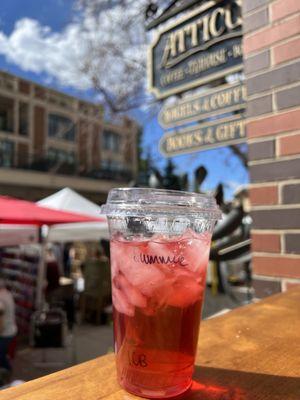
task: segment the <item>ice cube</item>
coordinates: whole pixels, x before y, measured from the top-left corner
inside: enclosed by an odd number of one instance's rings
[[[123,276],[118,282],[117,288],[121,290],[123,295],[129,304],[143,308],[146,308],[146,303],[148,299],[147,309],[149,306],[149,300],[153,301],[159,307],[166,304],[182,307],[195,301],[203,289],[202,278],[200,283],[198,277],[205,273],[209,252],[209,242],[210,238],[202,234],[193,233],[188,230],[179,238],[167,238],[162,235],[155,235],[155,240],[143,241],[137,239],[130,241],[119,241],[112,244],[112,270],[113,278]],[[152,312],[152,307],[150,311],[150,315]]]
[[[147,306],[147,298],[125,278],[125,276],[121,274],[120,273],[117,277],[119,287],[124,294],[128,301],[128,302],[134,306],[143,308]]]
[[[134,306],[127,301],[127,299],[122,291],[115,286],[113,284],[112,295],[113,304],[117,311],[118,311],[123,314],[125,314],[129,316],[134,316]]]
[[[208,262],[210,249],[210,241],[207,237],[198,235],[200,236],[196,239],[197,238],[189,239],[185,240],[182,244],[182,254],[187,264],[187,267],[190,271],[195,272],[201,270],[205,270]]]
[[[119,267],[118,265],[122,255],[122,250],[118,243],[114,241],[111,241],[110,246],[111,259],[110,260],[111,268],[111,272],[112,280],[119,272]]]
[[[118,275],[119,271],[118,264],[116,258],[114,258],[112,257],[110,262],[111,268],[111,275],[112,279]]]
[[[158,269],[152,265],[142,266],[134,275],[130,276],[130,280],[134,286],[140,290],[143,295],[148,296],[152,296],[156,289],[160,287],[164,284],[165,275]]]
[[[198,234],[188,228],[183,234],[177,237],[173,237],[167,239],[163,236],[156,235],[154,240],[152,238],[148,245],[148,254],[153,257],[157,255],[158,261],[163,260],[163,262],[158,262],[157,266],[166,270],[166,267],[171,268],[179,267],[187,269],[193,272],[198,271],[201,266],[205,270],[208,261],[211,235],[208,233],[204,233]]]
[[[123,245],[121,253],[119,256],[118,265],[119,269],[125,277],[130,284],[139,290],[142,294],[147,296],[151,295],[156,286],[160,284],[164,279],[164,274],[154,265],[143,262],[143,255],[147,255],[147,245],[143,244],[142,246],[134,242],[130,242],[130,244]]]
[[[200,285],[197,282],[193,277],[183,276],[177,278],[173,284],[172,289],[169,293],[166,302],[170,305],[176,307],[186,307],[191,304],[195,303],[202,295],[204,288]]]

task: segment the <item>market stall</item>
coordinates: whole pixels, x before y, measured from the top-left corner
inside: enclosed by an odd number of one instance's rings
[[[6,246],[27,245],[31,244],[38,243],[39,239],[39,230],[37,226],[33,225],[28,225],[4,224],[0,224],[0,247]]]
[[[53,225],[49,228],[48,237],[49,242],[58,242],[62,243],[71,242],[77,242],[77,248],[78,258],[73,266],[73,276],[76,289],[80,294],[80,310],[81,318],[84,319],[87,315],[96,314],[96,321],[100,321],[103,310],[107,302],[106,298],[110,296],[110,282],[108,291],[107,285],[107,281],[110,280],[106,265],[99,269],[98,264],[90,268],[86,267],[83,275],[79,266],[86,261],[87,249],[91,246],[91,242],[98,243],[100,239],[109,239],[108,225],[105,216],[103,221]],[[92,202],[70,188],[64,188],[56,193],[38,202],[38,204],[44,206],[57,210],[75,213],[82,213],[90,217],[99,218],[101,211],[100,206]],[[82,258],[78,257],[81,252]]]
[[[109,239],[108,227],[105,216],[102,216],[101,221],[97,220],[96,222],[85,222],[66,224],[52,225],[47,236],[49,241],[65,242],[76,241],[93,241],[91,240],[99,241],[99,239]],[[100,219],[101,210],[99,206],[85,198],[70,188],[64,188],[56,193],[38,202],[37,204],[46,207],[56,210],[82,214],[90,217]]]
[[[17,320],[21,333],[28,331],[30,318],[34,309],[41,307],[43,302],[43,285],[45,274],[45,266],[44,255],[46,244],[49,238],[42,235],[42,227],[63,224],[98,222],[102,223],[105,220],[98,218],[74,213],[59,211],[40,206],[29,202],[8,197],[0,196],[0,250],[0,266],[7,279],[8,285],[14,296],[16,304],[16,310]],[[33,243],[39,243],[30,247],[22,245],[31,238]]]

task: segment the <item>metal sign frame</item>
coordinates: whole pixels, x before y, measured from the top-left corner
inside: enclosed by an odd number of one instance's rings
[[[204,123],[195,125],[175,131],[168,133],[161,137],[159,144],[159,149],[162,155],[166,157],[171,157],[184,154],[188,154],[192,153],[231,145],[244,143],[246,141],[245,122],[244,116],[239,114],[231,117],[215,120],[208,123]],[[174,136],[175,137],[179,135],[186,134],[191,134],[195,132],[210,128],[216,127],[220,125],[228,125],[232,122],[241,122],[243,127],[242,137],[241,138],[224,141],[224,140],[216,143],[191,147],[178,151],[171,153],[166,152],[163,147],[163,145],[167,138]]]
[[[162,35],[188,20],[217,5],[221,1],[217,0],[211,0],[188,13],[162,29],[158,29],[155,34],[154,39],[150,46],[148,48],[148,52],[147,56],[148,60],[147,67],[148,65],[147,72],[148,90],[155,95],[157,99],[163,99],[172,95],[180,93],[195,88],[212,81],[230,74],[232,74],[243,70],[243,63],[241,63],[232,67],[225,68],[215,73],[196,79],[184,84],[179,85],[174,88],[162,92],[154,86],[154,75],[153,50],[158,43]],[[232,31],[233,37],[238,37],[242,36],[242,31]],[[228,34],[223,40],[225,41],[230,38]]]
[[[199,112],[193,116],[181,119],[175,122],[165,123],[163,119],[163,115],[167,110],[197,101],[207,98],[215,94],[219,94],[230,89],[241,88],[241,93],[246,92],[246,88],[243,82],[234,82],[236,83],[222,85],[207,91],[200,92],[197,94],[190,96],[178,101],[171,105],[165,105],[160,111],[158,117],[159,124],[166,129],[181,126],[188,123],[195,122],[206,119],[211,117],[245,109],[246,105],[246,99],[242,97],[242,101],[237,104],[227,107],[223,107],[209,112],[203,113]]]

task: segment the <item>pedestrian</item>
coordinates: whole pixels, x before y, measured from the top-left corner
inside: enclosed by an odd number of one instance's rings
[[[17,333],[17,328],[15,318],[15,306],[13,297],[10,291],[6,287],[4,277],[0,270],[0,368],[3,368],[11,372],[11,366],[8,355],[9,349],[10,344],[14,339]]]
[[[111,284],[109,260],[107,256],[105,255],[101,246],[95,242],[86,243],[87,249],[87,254],[85,263],[82,266],[84,281],[84,286],[85,286],[81,304],[81,314],[83,320],[88,315],[96,314],[96,322],[100,324],[102,314],[105,307],[111,303]]]
[[[59,266],[57,260],[53,251],[52,246],[49,246],[46,251],[46,278],[47,282],[46,293],[46,298],[49,304],[58,300],[56,299],[59,298],[59,280],[60,276],[59,271]]]
[[[63,264],[64,276],[66,277],[70,277],[72,272],[72,268],[76,255],[76,251],[74,246],[73,243],[69,242],[65,244],[63,251]]]

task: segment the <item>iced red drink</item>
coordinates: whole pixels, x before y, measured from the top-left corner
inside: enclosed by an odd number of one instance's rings
[[[211,231],[206,224],[195,223],[195,216],[192,224],[183,223],[182,217],[177,225],[173,218],[170,225],[170,216],[162,223],[148,214],[147,220],[142,222],[139,216],[128,217],[128,209],[125,217],[114,216],[110,222],[111,234],[111,251],[112,293],[114,313],[114,327],[116,362],[118,379],[121,385],[130,392],[145,397],[171,397],[184,392],[190,385],[193,372],[205,286],[206,270],[210,251]]]
[[[118,235],[111,240],[112,285],[114,312],[115,346],[119,379],[122,385],[128,390],[136,393],[137,386],[144,396],[150,396],[154,394],[158,397],[166,396],[169,387],[176,388],[176,392],[182,392],[189,387],[193,370],[201,311],[205,285],[206,270],[210,245],[210,234],[196,234],[188,230],[182,237],[170,239],[166,238],[162,235],[157,235],[149,240],[139,240],[134,238],[128,242]]]

